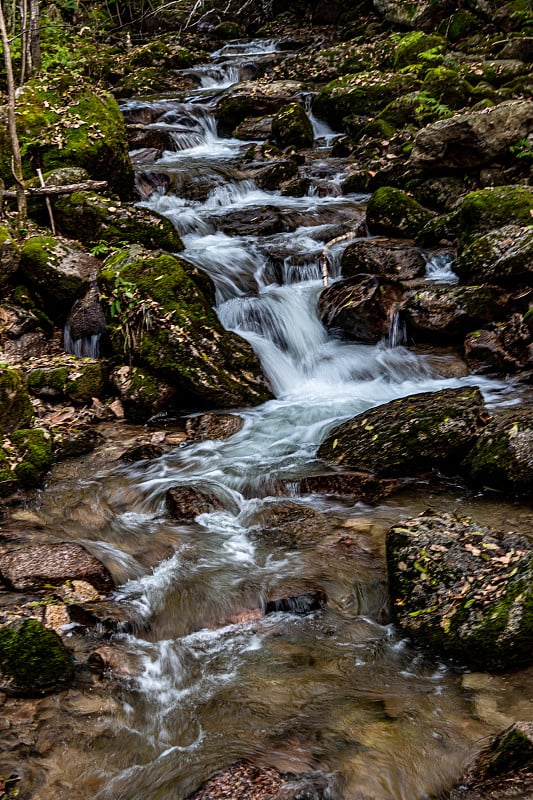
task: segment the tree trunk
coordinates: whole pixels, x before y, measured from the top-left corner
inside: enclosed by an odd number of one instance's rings
[[[7,80],[8,96],[8,126],[12,156],[12,170],[16,184],[17,203],[19,219],[19,225],[23,225],[27,217],[27,210],[22,171],[22,166],[20,148],[16,125],[15,110],[16,99],[12,63],[8,37],[2,5],[0,1],[0,37],[2,42]]]
[[[40,25],[40,13],[39,0],[30,0],[29,38],[31,58],[32,73],[40,71],[41,67]]]

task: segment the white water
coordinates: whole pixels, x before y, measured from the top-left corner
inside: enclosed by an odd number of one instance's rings
[[[426,275],[427,279],[438,283],[454,284],[458,282],[458,276],[452,271],[453,259],[449,253],[439,253],[431,256],[426,265]]]

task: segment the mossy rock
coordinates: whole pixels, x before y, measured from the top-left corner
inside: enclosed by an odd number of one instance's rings
[[[13,233],[5,225],[0,225],[0,291],[5,291],[7,285],[11,277],[19,267],[20,261],[20,248]]]
[[[436,467],[455,470],[459,458],[463,456],[478,434],[483,410],[483,399],[477,387],[464,387],[414,395],[396,400],[369,410],[334,428],[319,448],[318,456],[334,464],[375,474],[389,476],[418,474],[422,471]]]
[[[496,229],[509,224],[530,225],[532,221],[533,201],[533,189],[529,187],[516,185],[491,187],[468,193],[458,208],[458,215],[460,242],[460,246],[464,247],[485,232]]]
[[[53,631],[46,628],[33,618],[23,622],[18,629],[6,627],[0,629],[0,679],[3,691],[13,695],[36,696],[63,689],[70,684],[74,676],[74,668],[69,654],[58,635]]]
[[[421,62],[434,63],[438,56],[444,53],[447,47],[447,43],[445,38],[439,35],[433,34],[428,35],[420,31],[413,31],[403,36],[397,43],[394,58],[394,68],[397,70]]]
[[[525,282],[529,285],[533,285],[533,226],[505,225],[473,239],[464,249],[454,263],[455,272],[466,282],[487,282],[512,286],[519,282]]]
[[[415,75],[410,74],[384,73],[375,71],[348,75],[331,82],[321,89],[313,104],[314,113],[326,120],[337,129],[341,129],[345,123],[345,119],[354,116],[375,116],[396,98],[419,88],[419,82]]]
[[[434,217],[434,213],[424,207],[402,190],[386,186],[376,190],[368,202],[366,216],[368,228],[371,233],[382,233],[393,236],[416,237],[422,228]]]
[[[180,238],[172,222],[156,212],[136,207],[111,198],[85,191],[80,191],[63,197],[54,202],[54,213],[56,221],[63,234],[77,238],[86,246],[101,245],[116,246],[120,243],[139,243],[148,248],[161,249],[171,252],[179,252],[184,248]]]
[[[387,105],[379,115],[378,119],[382,119],[390,124],[400,128],[413,125],[419,128],[442,119],[448,118],[453,113],[449,107],[430,96],[427,92],[417,91],[408,93],[397,98]]]
[[[21,254],[21,273],[32,289],[39,295],[45,310],[56,321],[63,322],[74,301],[85,294],[90,284],[94,279],[99,266],[98,260],[85,251],[75,243],[50,236],[32,236],[23,243]]]
[[[464,462],[463,467],[470,480],[478,486],[491,487],[499,491],[504,490],[510,493],[531,495],[533,488],[533,413],[527,409],[508,412],[492,420],[483,432]]]
[[[295,81],[274,81],[269,83],[251,82],[245,82],[238,85],[233,92],[222,98],[216,107],[215,112],[218,123],[219,132],[224,135],[232,133],[238,125],[248,118],[274,116],[283,106],[295,101],[298,95],[302,90],[302,84]]]
[[[453,14],[439,26],[439,30],[451,43],[455,43],[474,32],[478,26],[479,22],[475,15],[466,9],[460,9]]]
[[[134,423],[140,424],[146,422],[150,417],[166,408],[177,392],[175,388],[147,371],[138,367],[131,367],[126,366],[116,369],[111,376],[111,380],[118,391],[123,405],[126,419]]]
[[[210,30],[210,35],[216,39],[225,40],[237,39],[243,34],[240,25],[236,22],[227,20],[220,23]]]
[[[386,544],[390,599],[393,618],[405,634],[412,636],[415,642],[427,645],[433,650],[456,659],[472,668],[485,670],[517,667],[530,663],[533,656],[533,553],[527,540],[514,534],[497,532],[477,525],[472,519],[427,512],[421,516],[396,525],[388,532]]]
[[[272,123],[272,137],[275,143],[281,147],[294,147],[298,149],[312,146],[314,138],[312,124],[300,103],[291,103],[282,107],[274,117]]]
[[[18,428],[27,426],[32,423],[34,416],[33,408],[29,397],[26,379],[21,371],[0,364],[0,434],[10,433]]]
[[[85,168],[92,179],[107,180],[111,190],[123,197],[131,196],[133,189],[133,172],[129,158],[125,126],[118,106],[114,98],[106,92],[80,83],[72,84],[67,77],[53,80],[47,76],[46,80],[33,79],[27,83],[17,99],[17,123],[23,158],[24,178],[33,178],[35,174],[33,164],[39,160],[45,172],[68,166]],[[12,182],[10,145],[6,122],[0,125],[0,176],[7,182]]]
[[[422,82],[422,91],[426,93],[427,97],[435,99],[440,104],[448,106],[451,109],[460,109],[469,104],[472,94],[472,88],[467,81],[462,78],[455,70],[441,66],[428,70]]]
[[[109,331],[116,353],[123,354],[127,350],[133,366],[140,366],[182,389],[184,402],[200,402],[219,407],[231,407],[262,402],[270,397],[259,363],[250,346],[238,336],[223,329],[208,299],[196,281],[194,268],[178,257],[164,253],[147,251],[137,246],[117,252],[107,260],[99,279],[103,294],[108,302]],[[120,312],[115,301],[120,303]]]
[[[34,488],[40,485],[44,476],[50,468],[52,459],[52,442],[50,434],[42,429],[35,428],[31,429],[19,429],[10,434],[8,441],[4,445],[4,452],[9,449],[10,455],[14,448],[16,459],[13,470],[14,475],[20,485],[26,488]]]
[[[58,359],[56,364],[32,368],[27,373],[28,388],[31,393],[39,397],[48,399],[61,398],[67,398],[76,403],[90,404],[93,398],[101,398],[104,394],[104,390],[107,374],[104,364],[100,361],[87,358],[79,359],[73,357],[65,356]]]

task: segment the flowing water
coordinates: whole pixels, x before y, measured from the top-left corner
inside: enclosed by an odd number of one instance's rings
[[[162,126],[173,118],[175,147],[143,171],[165,171],[179,188],[181,177],[202,179],[207,188],[199,200],[176,191],[154,192],[143,204],[171,218],[182,236],[185,257],[206,271],[216,284],[217,313],[223,325],[249,340],[259,356],[276,398],[255,409],[241,409],[244,427],[229,440],[188,443],[153,461],[98,469],[90,459],[82,466],[60,468],[36,511],[38,521],[60,537],[80,540],[110,567],[118,583],[117,598],[135,609],[137,633],[115,635],[113,642],[126,673],[111,700],[96,683],[91,690],[98,703],[66,699],[64,706],[84,721],[81,742],[65,737],[58,768],[35,794],[40,800],[95,797],[99,800],[182,800],[214,772],[246,757],[291,773],[321,776],[324,796],[336,800],[422,800],[450,784],[482,738],[517,718],[533,720],[531,671],[502,677],[466,674],[417,651],[388,624],[383,536],[390,525],[431,505],[444,509],[466,509],[486,522],[531,524],[531,511],[466,495],[459,485],[443,493],[419,490],[371,507],[342,498],[298,493],[301,478],[324,471],[316,459],[317,446],[335,423],[402,395],[477,382],[489,405],[517,402],[512,390],[490,379],[453,378],[430,357],[387,342],[372,346],[346,342],[328,333],[317,318],[316,305],[321,288],[320,256],[326,242],[357,225],[364,216],[364,197],[339,195],[340,165],[328,159],[329,129],[314,121],[321,148],[308,167],[312,185],[306,197],[293,198],[258,189],[251,178],[240,175],[240,155],[250,144],[218,137],[212,112],[217,94],[205,99],[205,88],[220,90],[235,80],[240,62],[274,52],[275,45],[225,46],[202,73],[202,87],[186,102],[158,99]],[[203,515],[186,525],[170,521],[165,511],[165,491],[175,485],[191,485],[217,494],[226,510]],[[267,206],[281,211],[290,224],[286,232],[263,236],[224,233],[228,218]],[[304,616],[287,612],[261,613],[270,599],[320,590],[328,597],[325,608]],[[288,498],[300,508],[305,522],[294,522],[291,536],[274,537],[276,513],[283,515]],[[430,259],[427,278],[452,280],[448,262]],[[341,247],[329,252],[329,277],[338,278]]]

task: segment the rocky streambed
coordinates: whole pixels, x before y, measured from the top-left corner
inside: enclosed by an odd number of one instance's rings
[[[492,60],[465,34],[454,40],[442,19],[422,18],[394,20],[394,4],[376,3],[376,17],[355,9],[351,39],[338,28],[306,28],[299,39],[279,18],[255,37],[220,45],[208,63],[183,66],[171,76],[177,92],[120,100],[140,204],[83,191],[53,201],[59,227],[78,242],[38,232],[18,248],[6,241],[4,284],[0,422],[4,436],[0,477],[5,502],[1,555],[2,791],[6,797],[184,798],[241,797],[407,800],[431,797],[527,797],[531,795],[532,486],[531,335],[531,187],[525,150],[531,122],[525,30],[513,31]]]

